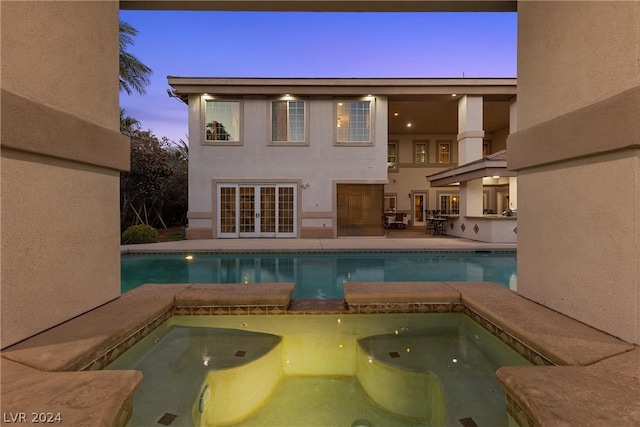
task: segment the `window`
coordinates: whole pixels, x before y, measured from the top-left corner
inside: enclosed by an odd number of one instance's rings
[[[415,157],[415,163],[427,163],[427,141],[416,141],[415,143],[414,141]]]
[[[440,210],[446,213],[455,214],[459,214],[459,196],[455,194],[439,194],[439,204]]]
[[[271,138],[272,142],[305,142],[305,101],[273,101],[271,104]]]
[[[336,120],[337,132],[337,143],[364,143],[371,142],[371,101],[341,101],[337,103],[337,116]]]
[[[397,198],[396,200],[396,195],[384,195],[384,203],[383,207],[385,212],[395,212],[396,210],[396,204]]]
[[[240,142],[240,101],[223,101],[205,100],[205,142]]]
[[[398,147],[396,142],[391,142],[389,143],[388,144],[388,170],[397,170],[398,168]]]
[[[451,163],[451,154],[450,149],[451,145],[450,142],[448,142],[438,141],[438,163]]]
[[[489,155],[489,142],[483,142],[482,147],[482,156],[485,157]]]

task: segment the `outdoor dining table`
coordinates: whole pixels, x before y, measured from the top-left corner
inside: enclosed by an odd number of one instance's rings
[[[435,235],[439,234],[444,235],[446,235],[446,229],[444,224],[449,219],[447,218],[439,217],[435,217],[430,219],[432,222],[433,220],[435,225],[433,229],[433,234]]]

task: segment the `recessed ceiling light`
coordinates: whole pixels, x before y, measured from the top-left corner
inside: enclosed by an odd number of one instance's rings
[[[394,116],[398,116],[399,114],[399,112],[394,112]]]
[[[450,96],[454,97],[457,96],[457,95],[458,94],[454,93]]]
[[[407,127],[411,127],[413,125],[411,123],[407,123]]]

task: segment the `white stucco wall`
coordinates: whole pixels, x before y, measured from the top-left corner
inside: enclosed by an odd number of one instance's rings
[[[414,135],[389,135],[389,141],[398,142],[399,167],[398,171],[389,172],[389,181],[385,188],[385,194],[397,196],[397,210],[401,212],[412,213],[412,199],[407,196],[412,192],[427,192],[427,201],[425,209],[439,209],[436,191],[447,190],[441,187],[431,187],[426,178],[427,175],[433,174],[456,164],[458,156],[458,146],[455,134],[416,134]],[[438,164],[437,141],[448,141],[451,145],[451,157],[452,163],[446,164]],[[419,142],[428,141],[427,164],[414,163],[414,143]],[[458,186],[451,190],[457,194]]]
[[[201,96],[191,96],[189,103],[190,175],[189,198],[189,227],[213,228],[213,212],[215,208],[213,181],[218,180],[245,182],[289,182],[309,184],[306,189],[298,188],[300,215],[334,211],[334,182],[385,183],[387,179],[387,101],[385,97],[372,98],[373,126],[372,132],[373,144],[363,144],[359,146],[335,145],[335,100],[329,97],[307,99],[309,135],[308,145],[271,145],[269,138],[269,111],[271,98],[254,97],[242,99],[243,111],[241,145],[202,145],[203,123],[201,117]],[[305,219],[303,226],[321,226],[322,220]]]

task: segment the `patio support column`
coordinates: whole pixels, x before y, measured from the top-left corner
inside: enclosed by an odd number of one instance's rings
[[[518,215],[518,293],[529,299],[632,343],[640,344],[640,187],[640,37],[640,2],[518,2],[518,132],[508,137],[508,168],[517,171],[520,197]]]
[[[2,237],[0,247],[2,349],[104,304],[120,296],[120,243],[119,204],[120,171],[128,169],[130,156],[129,139],[120,133],[118,90],[119,14],[117,1],[2,1],[0,5],[1,58],[2,66],[1,93],[1,220]]]
[[[482,158],[482,147],[484,134],[483,125],[483,100],[482,96],[470,96],[466,95],[461,97],[458,103],[458,164],[462,165]],[[482,179],[460,183],[460,214],[464,216],[481,216],[483,213],[483,190]]]
[[[483,184],[482,179],[477,179],[460,183],[460,216],[482,216],[483,212]]]

